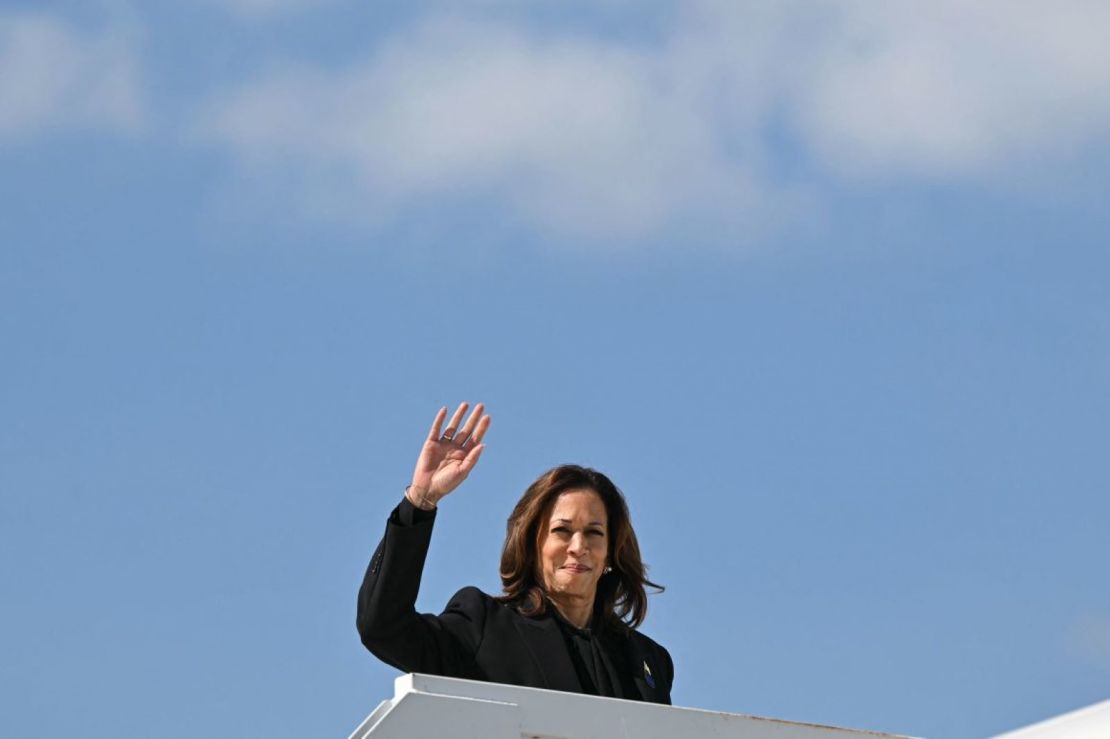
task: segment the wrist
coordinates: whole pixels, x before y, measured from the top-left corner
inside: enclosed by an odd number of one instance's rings
[[[437,507],[438,499],[429,494],[428,488],[411,484],[405,488],[405,497],[416,507],[422,510],[429,511],[433,510]]]

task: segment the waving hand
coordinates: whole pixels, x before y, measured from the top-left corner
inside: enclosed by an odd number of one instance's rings
[[[469,404],[464,402],[456,410],[446,428],[440,431],[447,414],[447,407],[441,408],[436,416],[416,464],[411,484],[406,493],[412,503],[423,509],[430,510],[444,497],[462,483],[476,464],[485,446],[482,442],[491,420],[489,415],[484,414],[484,404],[478,403],[460,429]]]

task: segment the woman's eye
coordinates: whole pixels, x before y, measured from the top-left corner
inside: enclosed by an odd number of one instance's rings
[[[590,530],[587,534],[594,536],[604,536],[604,532],[603,532],[599,530]]]

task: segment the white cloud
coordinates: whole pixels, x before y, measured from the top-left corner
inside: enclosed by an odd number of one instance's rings
[[[678,6],[665,38],[654,47],[563,30],[558,36],[538,35],[523,23],[434,21],[389,38],[371,57],[339,70],[284,67],[213,100],[200,128],[207,139],[228,146],[245,162],[292,165],[324,189],[339,181],[355,185],[376,216],[431,198],[488,192],[529,223],[578,235],[634,239],[688,222],[752,226],[790,211],[796,192],[783,190],[776,163],[783,154],[768,142],[767,130],[777,127],[793,137],[805,166],[832,178],[976,178],[986,181],[1018,163],[1076,150],[1110,130],[1110,50],[1098,33],[1110,25],[1110,5],[1091,0],[1062,0],[1051,6],[1003,0],[872,3],[860,0],[784,1],[773,5],[705,0]]]
[[[795,121],[819,158],[842,172],[888,177],[906,175],[949,176],[990,174],[1014,159],[1023,160],[1058,153],[1090,141],[1110,125],[1110,46],[1105,43],[1103,30],[1110,27],[1110,5],[1100,1],[1074,0],[1049,4],[1007,0],[935,0],[927,4],[898,2],[880,4],[857,0],[829,3],[829,26],[805,60],[811,69],[791,94]]]
[[[401,201],[462,192],[495,192],[532,222],[568,234],[636,237],[661,226],[676,214],[704,208],[708,198],[718,212],[729,203],[746,203],[757,194],[748,172],[723,160],[715,147],[711,123],[669,86],[666,68],[650,57],[616,46],[580,40],[539,40],[511,26],[440,21],[385,46],[372,59],[338,74],[307,70],[282,70],[217,103],[204,126],[207,135],[229,144],[248,161],[294,160],[308,168],[322,165],[346,171],[366,189],[368,199],[391,208]]]
[[[129,35],[120,33],[84,34],[47,15],[0,15],[0,141],[22,139],[48,131],[90,129],[132,133],[140,129],[145,118],[139,80],[139,66]]]

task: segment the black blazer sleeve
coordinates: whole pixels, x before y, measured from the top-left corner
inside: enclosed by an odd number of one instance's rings
[[[406,499],[392,512],[385,533],[371,559],[359,592],[356,623],[363,645],[379,658],[405,672],[417,672],[475,679],[479,677],[474,657],[480,645],[485,626],[486,610],[481,593],[475,588],[464,588],[453,597],[441,615],[417,614],[415,604],[435,518],[434,514],[415,518]]]

